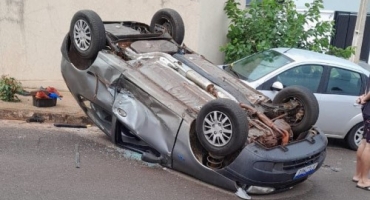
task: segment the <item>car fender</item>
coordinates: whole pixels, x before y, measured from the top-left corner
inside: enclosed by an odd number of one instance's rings
[[[197,178],[205,182],[227,190],[234,192],[236,192],[236,182],[218,172],[206,166],[199,161],[193,151],[191,145],[191,137],[189,137],[189,134],[196,134],[191,132],[195,131],[194,130],[194,122],[188,122],[184,120],[180,127],[178,136],[174,147],[172,156],[173,160],[173,169],[179,171]]]
[[[350,130],[356,125],[359,123],[363,122],[363,118],[362,113],[357,114],[355,117],[354,117],[347,123],[346,128],[345,130],[347,134],[345,135],[347,135]]]
[[[177,131],[181,123],[182,119],[178,116],[163,107],[154,100],[148,99],[149,106],[144,102],[139,101],[131,92],[124,90],[117,94],[112,107],[112,111],[115,117],[138,137],[153,148],[163,155],[170,157],[177,133]]]

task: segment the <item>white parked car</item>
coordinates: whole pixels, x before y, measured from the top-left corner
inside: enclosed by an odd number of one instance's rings
[[[250,86],[260,91],[272,99],[284,87],[292,85],[300,85],[309,88],[315,95],[319,103],[319,117],[316,126],[320,128],[328,137],[345,139],[351,149],[356,150],[362,138],[363,128],[363,120],[361,112],[361,106],[355,103],[358,96],[364,93],[367,83],[369,74],[369,70],[347,60],[333,56],[327,55],[306,50],[290,48],[276,48],[270,50],[255,54],[223,66],[224,69],[242,80]]]

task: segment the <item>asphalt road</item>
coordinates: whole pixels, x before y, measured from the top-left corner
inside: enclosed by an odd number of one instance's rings
[[[307,193],[298,197],[291,198],[287,198],[287,200],[311,200],[315,199],[336,200],[368,200],[369,199],[370,192],[356,188],[356,183],[352,182],[351,180],[354,173],[356,162],[356,152],[348,149],[347,148],[343,140],[335,140],[331,139],[328,146],[327,151],[327,156],[323,166],[314,174],[308,179],[313,185],[312,189]]]
[[[130,152],[116,147],[110,143],[105,135],[96,128],[80,129],[57,128],[50,124],[29,124],[18,121],[0,121],[0,199],[15,199],[19,200],[28,199],[66,200],[71,199],[108,199],[143,200],[148,199],[152,200],[161,199],[181,200],[198,199],[239,199],[232,193],[207,185],[189,177],[157,165],[151,165],[137,160],[138,156]],[[340,141],[334,141],[329,145],[327,158],[323,167],[305,182],[290,190],[282,193],[271,195],[252,196],[253,199],[284,199],[293,200],[324,199],[329,200],[368,199],[369,192],[355,188],[355,183],[350,181],[355,167],[355,152],[345,148]],[[75,159],[79,153],[79,162]]]

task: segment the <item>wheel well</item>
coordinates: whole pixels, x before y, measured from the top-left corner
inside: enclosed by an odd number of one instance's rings
[[[364,122],[361,122],[357,123],[350,128],[347,132],[345,137],[344,138],[346,141],[348,137],[353,129],[357,127],[357,126],[362,124]]]
[[[67,47],[68,53],[68,57],[70,61],[77,69],[84,70],[90,67],[93,62],[96,59],[85,59],[81,57],[78,53],[78,52],[74,46],[75,45],[71,45],[72,40],[71,42],[70,37],[68,40],[69,45]]]
[[[189,135],[190,145],[192,151],[194,155],[197,159],[199,162],[203,163],[203,158],[206,153],[207,155],[207,152],[200,143],[197,136],[196,131],[196,120],[192,120],[194,121],[191,123]]]

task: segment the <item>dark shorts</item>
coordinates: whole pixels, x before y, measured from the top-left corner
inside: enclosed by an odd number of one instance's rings
[[[366,139],[367,143],[370,143],[370,115],[363,114],[364,122],[363,138]]]

